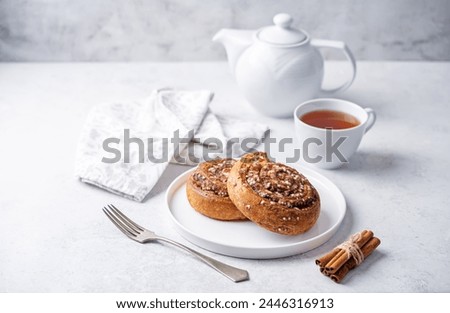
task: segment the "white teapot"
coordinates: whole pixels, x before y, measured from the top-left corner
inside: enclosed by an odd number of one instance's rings
[[[356,74],[356,62],[351,52],[344,42],[318,39],[312,39],[305,31],[291,28],[293,20],[290,15],[283,13],[276,15],[273,20],[275,25],[264,27],[255,31],[231,29],[222,29],[214,36],[213,41],[222,43],[225,47],[229,63],[234,74],[239,87],[248,101],[261,112],[271,117],[284,117],[291,116],[295,107],[305,101],[316,97],[319,93],[330,94],[348,88],[352,83]],[[337,88],[325,90],[321,87],[324,74],[324,60],[318,49],[323,47],[338,49],[342,51],[352,66],[352,74],[350,79]]]

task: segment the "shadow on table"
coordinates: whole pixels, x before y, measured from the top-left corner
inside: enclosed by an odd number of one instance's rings
[[[395,173],[396,175],[407,167],[408,163],[406,157],[398,153],[374,151],[369,151],[358,151],[351,159],[349,163],[343,165],[338,171],[347,172],[355,172],[367,174],[383,175],[386,173]]]
[[[383,242],[381,242],[380,246],[375,250],[359,265],[358,266],[359,270],[354,270],[350,271],[348,275],[344,279],[349,281],[351,280],[353,276],[357,276],[361,275],[362,276],[367,275],[367,272],[381,260],[387,257],[387,253],[383,250]],[[377,238],[376,234],[375,235]]]

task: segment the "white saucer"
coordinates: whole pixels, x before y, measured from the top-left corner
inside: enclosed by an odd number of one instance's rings
[[[187,199],[185,189],[187,178],[195,169],[190,170],[177,177],[168,188],[166,195],[168,209],[177,231],[186,239],[199,247],[221,254],[235,257],[255,259],[269,259],[289,256],[305,252],[315,248],[323,244],[335,234],[344,218],[346,210],[346,203],[342,193],[335,184],[320,174],[310,169],[296,165],[290,165],[305,175],[316,188],[319,193],[321,201],[321,213],[316,225],[310,230],[304,234],[293,236],[285,236],[270,232],[249,221],[242,221],[228,222],[211,219],[200,214],[191,207]]]

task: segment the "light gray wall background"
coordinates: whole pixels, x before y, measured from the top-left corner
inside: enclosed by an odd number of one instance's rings
[[[224,59],[223,48],[211,42],[211,37],[222,27],[253,29],[270,24],[273,15],[279,12],[289,12],[295,19],[295,26],[305,29],[314,37],[343,40],[347,42],[358,60],[450,60],[450,1],[445,0],[253,0],[66,0],[0,0],[0,61],[203,61]]]

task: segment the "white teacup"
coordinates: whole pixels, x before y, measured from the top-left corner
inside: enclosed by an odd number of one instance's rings
[[[374,124],[376,120],[376,114],[371,108],[362,108],[356,104],[349,101],[337,99],[314,99],[301,104],[295,109],[294,114],[296,133],[297,138],[300,144],[300,156],[303,162],[318,167],[328,169],[338,168],[348,161],[358,148],[363,136]],[[309,125],[300,119],[305,115],[313,111],[321,111],[324,110],[339,111],[350,115],[356,118],[360,122],[357,126],[341,129],[327,129]]]

